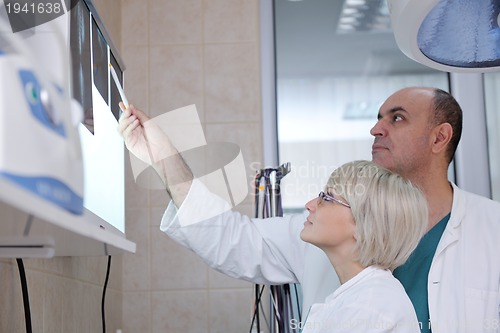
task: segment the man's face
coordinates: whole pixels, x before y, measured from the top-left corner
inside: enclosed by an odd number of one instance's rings
[[[388,98],[380,108],[377,122],[370,132],[375,138],[372,147],[372,160],[379,165],[410,179],[415,175],[424,170],[431,158],[431,128],[429,118],[431,114],[433,93],[431,89],[415,88],[408,88],[399,91]]]

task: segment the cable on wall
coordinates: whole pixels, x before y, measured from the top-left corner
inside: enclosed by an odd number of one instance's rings
[[[101,309],[102,319],[102,323],[103,333],[107,332],[106,331],[105,314],[105,299],[107,286],[109,278],[111,262],[111,255],[108,255],[107,269],[106,274],[105,280],[103,288],[102,298]]]
[[[19,271],[20,278],[22,290],[24,308],[25,318],[26,332],[28,333],[32,333],[31,313],[30,308],[28,290],[25,270],[24,267],[23,260],[20,258],[16,259]]]

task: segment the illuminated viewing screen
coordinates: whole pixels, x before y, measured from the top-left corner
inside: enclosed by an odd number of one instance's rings
[[[125,216],[124,201],[124,148],[123,141],[117,131],[119,109],[118,105],[119,94],[110,75],[108,63],[112,64],[122,81],[122,72],[105,39],[86,4],[82,0],[71,10],[70,41],[72,58],[73,88],[73,97],[82,104],[84,112],[84,118],[79,128],[84,165],[84,207],[123,233]]]

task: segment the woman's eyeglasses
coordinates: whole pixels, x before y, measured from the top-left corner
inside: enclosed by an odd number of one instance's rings
[[[328,202],[336,202],[346,207],[350,208],[351,206],[347,203],[340,200],[336,198],[332,195],[328,193],[321,191],[318,196],[319,199],[320,197],[320,200]]]

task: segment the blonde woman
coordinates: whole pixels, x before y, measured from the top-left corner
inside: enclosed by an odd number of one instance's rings
[[[415,248],[426,230],[428,215],[427,205],[423,194],[407,180],[371,162],[365,161],[355,161],[341,166],[332,173],[324,190],[319,196],[305,204],[309,214],[300,235],[303,240],[320,248],[325,252],[340,279],[341,285],[337,290],[327,297],[324,303],[312,305],[306,320],[302,325],[303,333],[332,332],[420,332],[419,325],[413,306],[400,282],[392,276],[392,270],[403,264]]]

